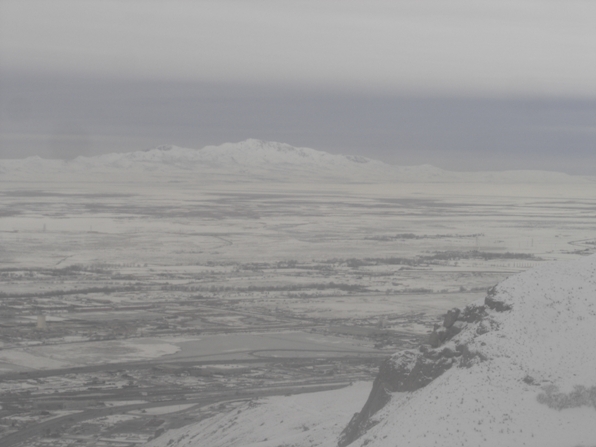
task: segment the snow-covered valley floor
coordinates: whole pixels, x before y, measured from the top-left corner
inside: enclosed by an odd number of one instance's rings
[[[368,160],[253,141],[203,151],[171,148],[63,162],[32,159],[0,163],[0,399],[0,442],[10,446],[62,447],[74,442],[83,447],[94,445],[97,436],[116,445],[128,436],[137,443],[192,424],[202,415],[198,407],[220,401],[333,388],[354,381],[373,381],[380,362],[400,349],[415,348],[447,310],[484,298],[487,288],[516,274],[552,261],[579,259],[596,251],[596,183],[591,179],[548,173],[450,173],[426,166],[397,168]],[[344,426],[366,399],[364,391],[359,405],[346,404]],[[315,441],[315,422],[294,443]],[[263,418],[272,401],[284,405],[284,397],[270,397],[269,404],[257,407]],[[40,432],[46,418],[59,418],[60,424]],[[114,408],[136,417],[119,420],[109,413]],[[305,408],[320,397],[301,395]],[[327,408],[325,415],[337,422],[340,413]],[[184,410],[160,413],[161,406]],[[328,427],[325,416],[316,425]],[[250,419],[237,419],[238,428]]]

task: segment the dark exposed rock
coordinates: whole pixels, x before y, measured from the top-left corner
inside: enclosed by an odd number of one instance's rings
[[[488,325],[480,324],[476,329],[476,331],[475,331],[477,335],[482,335],[489,332],[490,330]]]
[[[435,324],[433,331],[429,336],[428,343],[431,347],[436,348],[440,346],[444,343],[452,338],[460,332],[461,332],[462,328],[461,326],[456,324],[453,322],[448,329],[441,329],[439,325]]]
[[[388,403],[392,392],[411,392],[423,387],[457,363],[456,357],[461,354],[449,349],[445,349],[440,352],[422,349],[417,351],[410,350],[400,353],[397,357],[386,360],[381,366],[368,399],[361,411],[355,414],[340,436],[338,446],[343,447],[348,445],[358,438],[376,424],[370,418]]]
[[[460,309],[456,308],[452,308],[454,309],[449,310],[445,316],[444,319],[443,326],[446,328],[450,328],[456,321],[460,313]]]
[[[486,357],[480,353],[470,350],[467,345],[458,345],[456,350],[461,353],[461,359],[459,363],[459,367],[469,368],[475,364],[486,360]]]
[[[487,296],[485,299],[485,305],[491,309],[495,310],[499,312],[502,312],[511,310],[512,308],[511,306],[501,301],[496,300],[493,298]]]
[[[472,350],[465,344],[447,343],[469,325],[473,325],[471,329],[486,331],[493,329],[487,318],[489,310],[504,311],[510,310],[511,307],[495,298],[496,289],[491,287],[485,300],[485,305],[469,305],[461,311],[456,308],[450,310],[444,317],[443,326],[436,324],[425,345],[421,345],[417,350],[404,351],[385,361],[381,366],[368,399],[360,412],[355,414],[341,434],[338,443],[339,447],[347,446],[364,434],[377,423],[372,416],[385,406],[390,401],[392,392],[413,392],[425,386],[454,366],[469,367],[487,359],[480,353]]]
[[[462,328],[463,327],[456,324],[453,324],[452,326],[448,328],[445,332],[445,340],[449,340],[461,332]]]
[[[444,348],[440,353],[441,356],[445,358],[449,358],[456,357],[461,355],[461,353],[456,350],[455,351],[449,348]]]
[[[470,323],[475,323],[480,321],[487,315],[485,306],[481,306],[469,305],[464,308],[463,312],[459,315],[458,320],[463,322]]]
[[[428,343],[429,343],[431,347],[435,348],[439,346],[443,342],[444,338],[444,331],[442,332],[438,329],[441,327],[437,324],[435,324],[433,330],[433,331],[429,336]]]
[[[487,296],[485,298],[485,305],[489,308],[496,311],[501,312],[508,311],[512,309],[512,307],[504,302],[497,299],[496,296],[496,287],[493,287],[488,290]]]
[[[429,336],[428,343],[429,343],[431,347],[435,348],[439,346],[441,342],[440,341],[439,334],[435,331],[433,331]]]

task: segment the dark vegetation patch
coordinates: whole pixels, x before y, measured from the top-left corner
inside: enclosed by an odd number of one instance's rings
[[[237,207],[219,207],[202,205],[194,207],[184,206],[172,206],[164,205],[144,206],[128,204],[117,205],[101,203],[87,203],[82,205],[85,211],[89,213],[109,213],[125,215],[133,215],[160,218],[193,218],[222,219],[232,217],[252,219],[257,219],[261,217],[259,213],[246,209],[241,209]]]
[[[124,193],[64,193],[36,190],[11,190],[2,192],[1,194],[8,197],[69,197],[92,198],[112,198],[131,197],[135,196],[134,194]]]
[[[365,287],[360,285],[330,282],[328,283],[317,283],[299,284],[281,285],[277,286],[271,285],[265,285],[242,287],[218,286],[213,286],[202,289],[211,292],[277,292],[297,291],[308,290],[338,290],[348,292],[364,292],[369,290]]]
[[[409,240],[432,239],[461,238],[470,238],[481,237],[485,235],[483,233],[473,234],[447,234],[425,235],[427,234],[419,235],[411,233],[400,233],[393,235],[386,235],[366,237],[363,239],[368,240],[386,241],[401,240]]]
[[[470,251],[450,251],[436,252],[431,255],[424,255],[411,258],[398,257],[380,258],[367,258],[359,259],[353,258],[344,260],[334,259],[326,262],[339,263],[344,263],[349,267],[356,268],[364,266],[387,265],[394,265],[417,266],[423,264],[440,264],[445,262],[476,259],[485,261],[494,260],[541,260],[533,254],[525,253],[517,253],[507,252],[503,253],[483,252],[476,250]]]
[[[487,315],[486,311],[485,306],[467,305],[458,317],[458,320],[468,323],[474,323],[479,322]]]
[[[21,211],[15,209],[7,208],[2,208],[4,209],[0,209],[0,217],[9,217],[21,214]]]
[[[30,268],[14,267],[0,268],[0,274],[5,273],[16,273],[20,272],[29,276],[37,274],[52,277],[75,276],[85,273],[104,274],[108,274],[112,272],[96,265],[87,266],[78,264],[74,264],[61,268],[49,269],[51,268]]]
[[[67,290],[59,290],[42,292],[11,294],[0,292],[0,298],[39,298],[81,294],[109,294],[119,292],[131,292],[140,290],[140,287],[134,286],[125,286],[121,287],[95,287]]]
[[[550,385],[543,388],[543,392],[538,395],[537,398],[538,402],[553,409],[560,410],[585,406],[593,406],[596,410],[596,386],[588,388],[580,385],[575,386],[573,390],[569,393],[562,393],[555,385]]]

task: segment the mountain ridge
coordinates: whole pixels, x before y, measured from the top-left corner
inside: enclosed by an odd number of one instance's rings
[[[49,160],[37,156],[15,160],[0,160],[0,175],[44,173],[78,174],[105,171],[116,174],[120,171],[134,171],[138,173],[181,175],[193,172],[206,176],[242,176],[260,180],[287,181],[305,179],[319,179],[327,181],[360,181],[376,183],[413,182],[453,182],[530,183],[573,183],[596,182],[594,178],[547,171],[507,171],[461,172],[447,171],[430,165],[408,166],[396,166],[362,156],[333,154],[309,148],[296,147],[283,143],[249,139],[236,143],[225,143],[219,146],[207,146],[201,149],[192,149],[169,145],[131,152],[104,154],[90,157],[80,156],[72,160]]]

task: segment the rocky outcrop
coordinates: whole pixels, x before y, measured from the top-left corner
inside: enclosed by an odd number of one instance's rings
[[[381,366],[368,399],[361,411],[354,416],[340,436],[339,447],[347,446],[376,424],[370,418],[387,404],[392,392],[411,392],[425,386],[456,363],[456,358],[462,354],[448,349],[439,352],[422,348],[418,351],[410,350],[402,352],[398,357],[386,360]]]
[[[458,317],[460,313],[460,311],[457,307],[453,309],[448,311],[444,318],[443,325],[446,328],[451,328],[457,320]]]
[[[476,328],[473,333],[480,334],[492,325],[487,321],[488,311],[494,310],[500,312],[511,310],[511,306],[498,300],[493,286],[488,292],[483,305],[472,304],[461,311],[457,308],[451,309],[445,314],[442,325],[436,324],[426,343],[420,345],[418,349],[402,351],[382,363],[368,399],[360,412],[355,414],[341,434],[338,443],[339,447],[346,447],[360,437],[377,423],[372,416],[384,407],[390,400],[392,392],[413,392],[427,385],[452,367],[469,367],[475,363],[483,361],[484,357],[467,346],[464,338],[457,340],[456,336],[464,330],[470,332],[471,326]]]
[[[396,354],[383,365],[364,408],[350,422],[339,439],[340,446],[359,447],[429,447],[457,445],[462,447],[543,446],[572,447],[593,445],[596,438],[595,410],[596,406],[596,308],[596,255],[567,262],[545,263],[538,267],[510,277],[489,290],[484,300],[480,300],[458,312],[448,312],[432,332],[426,344],[416,349]]]
[[[487,295],[485,299],[485,305],[489,308],[498,312],[502,312],[506,311],[511,310],[511,306],[503,301],[496,298],[497,294],[497,290],[496,286],[489,289]]]

